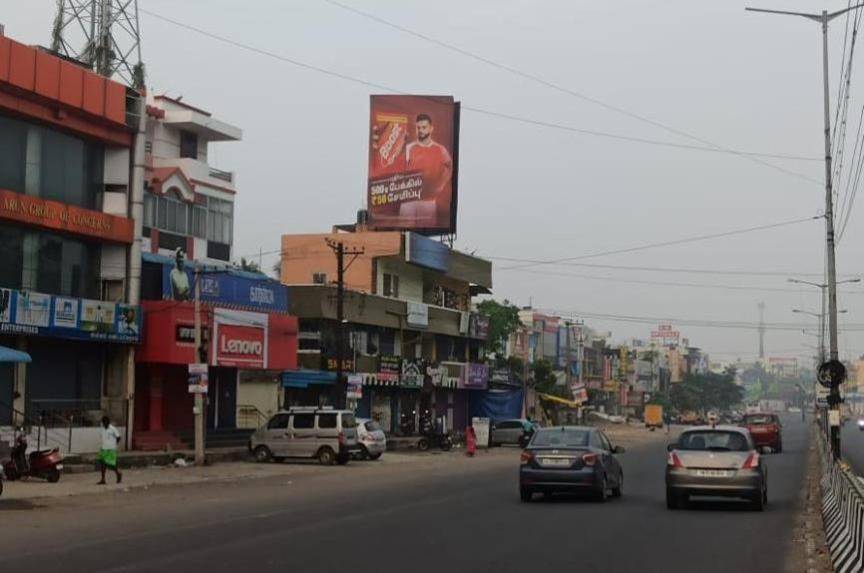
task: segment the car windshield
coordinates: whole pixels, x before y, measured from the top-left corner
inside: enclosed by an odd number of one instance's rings
[[[746,451],[750,448],[744,435],[738,432],[714,431],[693,431],[684,433],[680,439],[678,449],[682,450],[701,451]]]
[[[370,432],[380,431],[381,430],[381,426],[375,421],[367,421],[365,424],[365,429]]]
[[[349,413],[343,413],[342,416],[342,428],[356,428],[357,426],[356,420],[354,415]]]
[[[775,423],[775,418],[771,415],[761,414],[759,415],[749,415],[745,417],[745,424],[770,424]]]
[[[545,429],[536,433],[531,445],[535,447],[587,447],[589,438],[589,432],[585,430],[565,429]]]

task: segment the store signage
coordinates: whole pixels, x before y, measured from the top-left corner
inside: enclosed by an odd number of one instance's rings
[[[413,388],[418,388],[423,385],[425,369],[423,359],[406,359],[402,361],[400,386],[404,387]]]
[[[406,303],[407,307],[407,324],[414,327],[427,328],[429,324],[428,309],[428,305],[423,303],[411,302],[410,301]]]
[[[327,358],[323,360],[325,370],[330,371],[334,371],[338,370],[338,362],[336,358]],[[342,359],[342,371],[349,372],[354,370],[354,361],[350,359]]]
[[[571,391],[574,401],[584,403],[588,401],[588,395],[586,387],[580,383],[574,383],[571,387]]]
[[[476,314],[471,314],[469,321],[468,335],[469,337],[483,340],[487,340],[489,335],[489,317],[474,313]]]
[[[195,341],[195,329],[194,325],[188,324],[177,324],[175,330],[175,342],[179,344],[187,344],[194,345]],[[201,337],[202,341],[209,341],[209,327],[201,325]]]
[[[353,399],[357,400],[362,399],[362,394],[363,376],[360,374],[351,374],[346,377],[347,383],[347,390],[346,397],[349,399]]]
[[[430,377],[431,381],[434,386],[445,386],[449,375],[449,370],[444,366],[433,366],[429,365],[426,370],[426,374]]]
[[[58,202],[25,195],[8,190],[0,189],[0,218],[38,226],[48,229],[93,237],[109,241],[129,244],[133,242],[133,220]]]
[[[0,289],[0,334],[19,334],[101,341],[135,343],[139,342],[141,320],[139,307],[120,303],[56,296],[23,290]]]
[[[235,367],[255,369],[263,369],[265,364],[265,355],[266,333],[265,329],[253,326],[244,326],[229,324],[220,324],[216,343],[215,356],[216,364],[220,366]]]
[[[378,380],[393,382],[398,382],[402,369],[401,357],[395,356],[381,355],[379,356],[378,375]]]
[[[489,379],[489,369],[486,364],[474,363],[468,363],[463,368],[463,374],[460,378],[460,387],[468,389],[483,389],[487,388]]]

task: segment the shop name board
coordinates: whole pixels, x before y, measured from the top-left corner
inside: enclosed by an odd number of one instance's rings
[[[488,386],[489,376],[489,369],[486,364],[474,363],[468,363],[463,369],[463,375],[461,379],[462,384],[460,386],[464,388],[475,389],[484,389]]]
[[[333,358],[325,358],[324,361],[324,366],[326,370],[330,371],[334,371],[338,370],[338,363],[337,359]],[[354,370],[354,361],[350,359],[342,359],[342,370],[349,372]]]
[[[230,324],[219,324],[218,341],[215,357],[216,364],[221,366],[259,369],[264,368],[265,360],[264,354],[265,350],[266,331],[262,328],[249,326],[242,326]]]
[[[139,307],[120,303],[51,295],[25,290],[0,289],[0,334],[18,334],[113,342],[138,343],[140,338],[141,317]]]
[[[69,205],[56,201],[32,197],[11,191],[0,189],[0,218],[39,226],[44,228],[104,239],[104,240],[130,244],[133,240],[133,223],[130,219]]]
[[[402,361],[401,375],[401,379],[400,383],[402,387],[417,388],[422,387],[424,380],[425,365],[422,359],[416,359],[412,360],[406,359]]]
[[[407,302],[407,316],[406,321],[409,326],[425,328],[429,326],[428,305],[423,303],[411,302]]]

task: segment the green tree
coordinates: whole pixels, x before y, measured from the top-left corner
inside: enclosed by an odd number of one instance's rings
[[[245,257],[241,257],[240,263],[236,265],[243,271],[256,272],[260,272],[260,269],[258,263],[250,259],[246,259]]]
[[[492,299],[481,301],[477,306],[478,310],[480,314],[489,318],[489,338],[488,340],[490,352],[497,354],[503,353],[507,338],[518,329],[521,324],[518,313],[520,309],[506,300],[500,303]]]
[[[556,393],[556,385],[557,379],[555,375],[552,363],[544,358],[542,358],[535,361],[532,365],[532,370],[535,389],[540,392],[553,394]]]
[[[712,410],[728,410],[733,406],[742,402],[744,398],[744,388],[734,384],[734,373],[728,372],[721,374],[714,373],[700,374],[687,374],[683,381],[672,385],[668,395],[669,404],[678,412],[691,411],[703,413]]]

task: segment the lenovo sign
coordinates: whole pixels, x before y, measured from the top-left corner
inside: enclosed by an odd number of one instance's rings
[[[216,344],[215,363],[220,366],[259,369],[265,368],[266,358],[266,329],[257,327],[222,324],[219,326]]]

